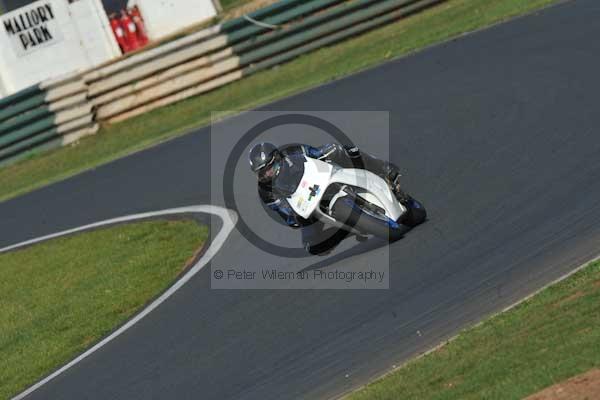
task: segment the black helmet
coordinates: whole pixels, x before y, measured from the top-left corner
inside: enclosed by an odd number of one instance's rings
[[[249,152],[249,159],[251,170],[259,175],[258,177],[261,182],[265,182],[274,178],[275,175],[279,172],[280,162],[280,152],[274,144],[266,142],[263,142],[255,145]]]

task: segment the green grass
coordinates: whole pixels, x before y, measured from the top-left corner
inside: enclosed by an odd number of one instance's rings
[[[220,0],[221,5],[224,11],[227,11],[240,6],[246,3],[248,3],[252,1],[253,0]]]
[[[558,382],[600,366],[600,261],[591,264],[568,279],[545,290],[510,311],[496,316],[475,327],[465,330],[454,340],[435,351],[412,362],[390,375],[349,396],[347,400],[426,399],[439,400],[462,399],[520,399]]]
[[[192,221],[153,221],[113,227],[54,240],[17,251],[0,255],[0,398],[5,399],[18,393],[89,347],[126,320],[146,303],[169,286],[203,244],[208,234],[208,229]]]
[[[210,123],[211,111],[248,109],[375,65],[385,60],[403,55],[456,36],[532,10],[550,4],[556,0],[451,0],[435,8],[331,47],[308,54],[280,67],[262,72],[204,95],[192,98],[116,125],[105,127],[96,135],[83,140],[77,146],[64,148],[37,156],[0,170],[0,200],[8,199],[149,146],[184,133],[195,127]]]

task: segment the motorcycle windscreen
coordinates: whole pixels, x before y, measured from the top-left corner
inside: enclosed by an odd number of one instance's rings
[[[299,185],[304,174],[304,164],[306,160],[304,156],[299,154],[292,154],[284,157],[281,161],[281,168],[277,176],[274,180],[272,186],[275,193],[282,196],[287,197],[294,193]]]

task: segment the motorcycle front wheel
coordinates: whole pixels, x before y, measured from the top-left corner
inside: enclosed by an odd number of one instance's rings
[[[401,217],[399,222],[403,224],[412,228],[426,221],[427,215],[426,209],[424,207],[420,202],[408,195],[408,201],[401,203],[407,208],[407,212]]]

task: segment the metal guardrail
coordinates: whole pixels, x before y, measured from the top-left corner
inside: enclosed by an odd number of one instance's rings
[[[69,78],[63,80],[46,82],[41,84],[32,86],[4,99],[0,100],[0,166],[12,163],[28,156],[33,150],[37,150],[41,145],[45,148],[62,146],[73,142],[85,135],[95,133],[98,128],[92,109],[92,103],[87,100],[87,87],[81,78]]]
[[[219,24],[146,51],[73,77],[33,86],[0,101],[0,165],[20,159],[32,152],[65,145],[97,130],[97,122],[118,122],[184,99],[204,93],[257,72],[288,61],[303,54],[359,34],[418,12],[446,0],[282,0],[246,16]]]

